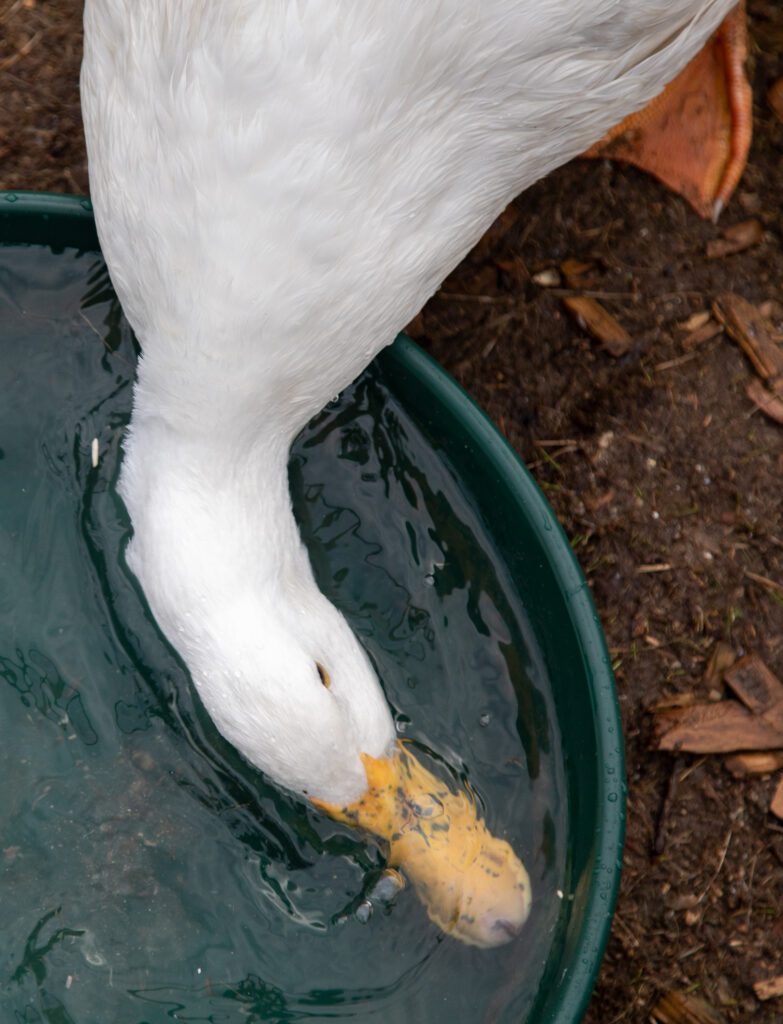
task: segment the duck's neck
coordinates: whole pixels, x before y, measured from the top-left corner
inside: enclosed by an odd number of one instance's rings
[[[120,487],[135,529],[126,559],[143,588],[155,618],[188,667],[204,703],[222,733],[253,763],[290,789],[337,802],[355,800],[367,786],[360,753],[384,757],[394,739],[394,728],[380,686],[364,651],[344,619],[318,589],[292,513],[287,476],[289,430],[271,422],[257,433],[190,428],[149,411],[143,390],[143,375],[125,451]]]
[[[234,591],[238,581],[260,593],[268,589],[269,581],[295,577],[310,580],[309,562],[293,516],[288,488],[287,465],[290,440],[288,428],[269,423],[265,430],[244,431],[230,419],[224,429],[205,410],[204,423],[195,428],[146,411],[139,397],[126,444],[120,491],[129,509],[134,531],[132,565],[148,594],[157,590],[148,577],[164,567],[170,569],[167,586],[187,588],[187,593],[167,595],[167,599],[190,604],[194,596]],[[157,617],[163,612],[162,608],[153,608]]]

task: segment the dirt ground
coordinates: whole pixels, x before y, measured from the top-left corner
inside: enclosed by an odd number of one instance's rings
[[[712,1006],[716,1021],[782,1021],[783,998],[759,1002],[751,983],[783,974],[783,822],[767,811],[777,778],[735,779],[718,757],[659,753],[652,748],[651,707],[664,700],[710,700],[726,694],[703,674],[716,642],[723,641],[738,654],[756,652],[783,678],[783,428],[759,413],[745,393],[752,365],[724,332],[693,346],[682,323],[729,291],[765,308],[776,330],[783,329],[783,241],[779,199],[783,173],[783,123],[773,112],[767,90],[783,73],[783,9],[773,2],[750,3],[756,135],[746,176],[718,226],[699,220],[684,203],[638,172],[601,162],[573,162],[528,191],[508,210],[411,326],[411,331],[489,412],[534,473],[560,517],[588,578],[614,660],[625,730],[629,790],[624,879],[611,939],[588,1016],[589,1024],[648,1021],[656,1004],[670,989],[697,995]],[[78,94],[82,4],[77,0],[0,0],[0,188],[88,191]],[[631,342],[623,356],[612,356],[567,313],[562,300],[577,290],[595,297],[626,328]],[[729,226],[755,218],[763,227],[757,242],[738,254],[708,259],[705,247]],[[578,289],[550,286],[567,258],[587,262]]]

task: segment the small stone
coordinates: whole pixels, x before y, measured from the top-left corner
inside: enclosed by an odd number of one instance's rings
[[[532,276],[532,281],[541,287],[558,287],[561,283],[561,278],[557,270],[553,268],[548,268],[537,273]]]

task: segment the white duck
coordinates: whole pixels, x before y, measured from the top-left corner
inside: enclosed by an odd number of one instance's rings
[[[288,446],[305,423],[393,339],[508,202],[523,188],[592,144],[623,117],[646,104],[693,55],[723,18],[733,0],[375,0],[86,0],[82,92],[92,195],[100,238],[115,289],[143,347],[120,487],[135,529],[127,556],[160,625],[186,662],[202,701],[225,737],[277,783],[390,840],[391,858],[413,877],[435,922],[467,942],[493,946],[516,933],[528,915],[528,875],[508,844],[491,837],[464,794],[452,794],[399,746],[384,695],[366,654],[340,613],[319,593],[291,511],[287,480]],[[452,829],[435,834],[423,819],[410,829],[423,790],[443,799]]]

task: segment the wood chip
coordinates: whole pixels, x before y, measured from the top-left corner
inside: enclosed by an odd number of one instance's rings
[[[747,384],[745,390],[747,395],[757,408],[772,420],[783,425],[783,397],[779,397],[770,391],[756,378],[752,378]]]
[[[781,819],[783,819],[783,779],[781,779],[776,787],[770,806],[770,811],[776,816]]]
[[[756,654],[749,654],[734,663],[724,674],[725,681],[748,708],[756,714],[760,714],[771,711],[783,702],[783,684]]]
[[[733,339],[737,342],[752,362],[757,374],[764,380],[769,382],[770,389],[775,393],[779,389],[783,395],[783,349],[776,343],[773,325],[753,305],[739,295],[727,293],[719,297],[713,305],[713,312]]]
[[[736,701],[721,701],[716,703],[698,704],[685,708],[662,710],[655,715],[654,725],[658,741],[658,750],[679,750],[695,753],[722,753],[783,748],[783,728],[779,729],[761,715],[754,715]]]
[[[736,654],[730,645],[722,641],[718,641],[713,648],[704,671],[703,680],[708,687],[716,687],[722,683],[724,674],[737,660]]]
[[[684,321],[677,324],[680,329],[687,333],[693,332],[701,328],[710,321],[711,317],[710,312],[706,310],[702,310],[692,314]]]
[[[778,997],[783,996],[783,975],[778,976],[760,981],[753,984],[753,988],[756,995],[759,1000],[763,1001]]]
[[[689,351],[705,343],[715,337],[723,331],[723,327],[713,319],[709,318],[704,324],[693,330],[684,338],[682,343],[684,348]]]
[[[721,1013],[715,1009],[703,999],[690,993],[670,991],[664,995],[652,1011],[652,1019],[660,1024],[725,1024],[725,1019]]]
[[[710,240],[706,247],[706,259],[715,259],[741,252],[761,242],[764,236],[763,226],[758,219],[753,218],[733,225],[723,230],[721,238]]]
[[[774,299],[769,299],[762,302],[758,305],[759,312],[765,317],[771,321],[779,321],[783,319],[783,304]],[[774,330],[774,336],[777,341],[783,342],[783,335],[780,330]]]
[[[776,596],[783,598],[783,582],[778,582],[768,577],[753,572],[745,568],[744,575],[760,585],[765,589]],[[783,461],[779,458],[779,463],[783,469]]]
[[[778,119],[783,122],[783,77],[775,81],[768,91],[767,96],[768,103]]]
[[[570,296],[563,299],[563,303],[581,327],[598,340],[611,355],[618,357],[627,353],[631,345],[631,337],[618,321],[601,305],[595,299],[585,296]]]
[[[769,775],[783,767],[783,751],[766,751],[760,752],[734,754],[724,760],[724,765],[731,774],[738,778],[750,775]]]
[[[570,258],[563,261],[560,265],[560,269],[569,287],[575,289],[583,289],[590,288],[593,283],[592,276],[595,266],[592,262],[584,261],[573,258]]]
[[[661,710],[675,708],[692,707],[697,703],[694,694],[689,691],[674,694],[663,697],[652,706],[652,710],[657,712]]]

